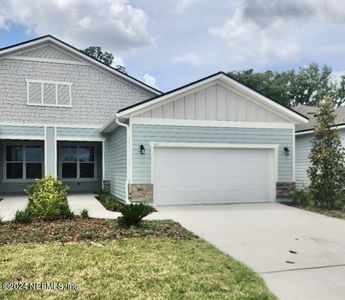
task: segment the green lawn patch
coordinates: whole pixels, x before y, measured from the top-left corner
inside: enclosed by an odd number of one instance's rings
[[[120,211],[120,210],[124,205],[118,198],[110,194],[109,192],[101,191],[95,197],[104,207],[105,208],[110,211]]]
[[[276,299],[267,289],[262,279],[252,271],[240,263],[229,257],[201,239],[195,238],[182,239],[149,237],[112,241],[90,242],[85,241],[68,243],[52,242],[5,245],[0,247],[0,282],[40,283],[44,282],[53,283],[62,283],[65,287],[67,283],[76,284],[77,290],[64,290],[48,291],[33,290],[11,291],[0,289],[0,298],[21,299],[173,299]]]

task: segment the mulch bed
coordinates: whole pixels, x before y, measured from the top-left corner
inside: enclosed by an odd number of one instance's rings
[[[45,221],[37,220],[27,224],[20,224],[13,222],[5,222],[0,225],[0,245],[35,242],[43,242],[56,241],[65,243],[83,240],[95,241],[128,239],[138,237],[167,237],[175,239],[185,239],[196,238],[198,237],[184,228],[179,224],[170,220],[160,220],[144,221],[137,227],[124,228],[120,226],[116,220],[96,219],[90,218],[84,219],[79,217],[67,220]]]

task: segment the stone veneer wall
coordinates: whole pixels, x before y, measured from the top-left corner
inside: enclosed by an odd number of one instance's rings
[[[128,189],[128,197],[130,201],[135,202],[152,202],[153,200],[153,184],[129,184]]]
[[[296,183],[294,182],[277,182],[276,185],[276,198],[286,198],[290,196],[288,195],[296,189]]]

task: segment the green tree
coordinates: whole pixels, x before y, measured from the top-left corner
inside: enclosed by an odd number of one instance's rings
[[[97,46],[91,46],[81,51],[88,55],[95,58],[100,61],[110,66],[113,62],[114,58],[114,56],[112,53],[108,52],[103,52],[101,47]],[[116,69],[123,73],[126,73],[125,67],[120,65],[116,65],[115,68]]]
[[[307,172],[310,180],[310,184],[309,189],[316,206],[323,208],[332,209],[334,208],[337,200],[342,198],[344,194],[345,180],[345,161],[344,150],[338,130],[331,127],[335,125],[334,104],[331,99],[327,99],[320,102],[317,113],[316,114],[317,122],[314,129],[314,135],[311,144],[311,149],[309,157],[311,164]]]
[[[325,97],[330,98],[338,105],[344,103],[345,99],[345,75],[338,85],[331,80],[332,70],[328,65],[321,68],[316,64],[310,64],[309,66],[301,68],[297,70],[278,71],[274,72],[269,70],[264,72],[255,72],[251,69],[242,71],[234,71],[227,74],[244,84],[281,104],[291,107],[301,104],[316,106]]]

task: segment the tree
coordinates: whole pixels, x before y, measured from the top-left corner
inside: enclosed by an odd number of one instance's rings
[[[337,84],[333,82],[331,77],[332,73],[332,69],[327,66],[321,68],[316,64],[310,64],[308,67],[299,68],[296,72],[294,69],[280,72],[274,72],[269,70],[264,72],[255,72],[251,69],[242,71],[234,71],[227,74],[244,84],[281,104],[291,107],[301,104],[316,106],[320,101],[326,97],[332,99],[338,106],[345,102],[345,76],[342,77],[341,81]]]
[[[345,161],[344,150],[338,130],[331,127],[335,125],[334,104],[331,99],[327,99],[320,102],[316,116],[317,120],[314,130],[314,135],[311,142],[312,145],[309,157],[311,164],[307,172],[310,180],[309,189],[316,205],[321,208],[334,209],[337,200],[341,199],[344,194],[345,182]]]
[[[92,57],[93,57],[109,66],[113,63],[114,57],[114,56],[112,53],[108,52],[103,52],[101,47],[97,46],[91,46],[81,51],[88,55]],[[126,73],[125,67],[120,65],[116,65],[115,68],[116,69],[123,73]]]

